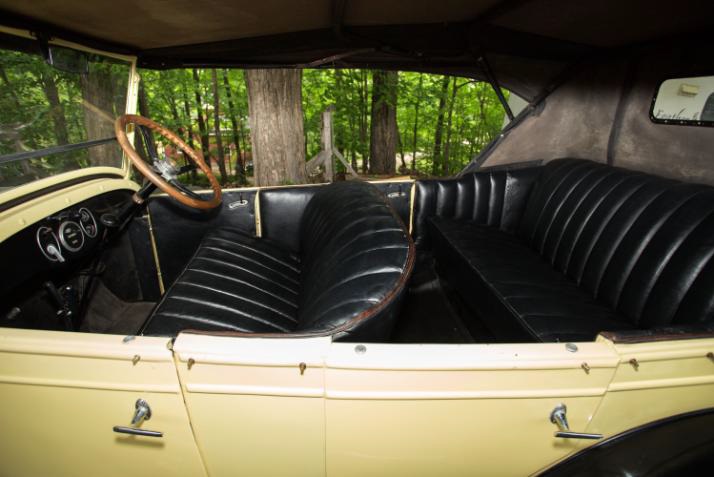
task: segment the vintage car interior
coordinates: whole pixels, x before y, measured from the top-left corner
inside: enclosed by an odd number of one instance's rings
[[[667,53],[655,42],[583,65],[557,66],[511,81],[512,70],[494,54],[493,67],[481,60],[470,65],[490,74],[497,70],[500,83],[534,102],[506,127],[502,136],[455,180],[419,180],[412,183],[341,183],[270,190],[223,192],[203,161],[193,153],[194,162],[211,180],[212,193],[198,194],[181,185],[179,175],[188,171],[163,168],[155,151],[136,151],[126,135],[127,124],[135,122],[142,134],[161,134],[187,152],[193,152],[173,133],[147,119],[129,115],[118,119],[115,129],[118,142],[148,183],[139,192],[116,191],[56,212],[3,240],[2,249],[18,275],[2,284],[2,326],[173,336],[184,330],[232,332],[239,334],[333,335],[337,339],[382,342],[550,342],[594,339],[599,333],[706,328],[714,318],[709,284],[714,265],[709,237],[710,187],[687,183],[712,181],[711,167],[693,172],[693,164],[701,164],[710,129],[656,124],[643,114],[634,119],[632,110],[652,100],[651,78],[694,73],[703,59],[687,44],[686,56],[697,60],[685,71],[668,66],[685,51],[668,41]],[[695,140],[677,139],[681,151],[650,160],[640,143],[635,146],[626,131],[642,123],[663,132],[651,141],[662,143],[678,132]],[[600,121],[585,134],[575,120],[543,132],[551,110],[558,108],[563,116],[587,115]],[[152,67],[179,66],[168,62],[181,49],[151,48],[140,55],[139,64]],[[560,57],[559,64],[576,54],[542,38],[544,55]],[[203,50],[202,56],[239,54],[241,42],[234,42],[225,50]],[[350,66],[373,60],[376,51],[349,55]],[[597,79],[599,74],[612,84],[624,80],[619,97]],[[5,43],[31,51],[36,45],[6,36]],[[148,241],[134,239],[146,232],[150,216],[155,255]],[[511,154],[518,133],[529,147]],[[396,56],[396,66],[412,66],[410,55]],[[535,85],[553,82],[556,86],[534,95]],[[21,197],[3,205],[4,211],[32,197]],[[590,95],[572,98],[574,86]],[[601,118],[615,110],[613,126]],[[157,186],[169,196],[150,195]],[[9,24],[28,21],[17,14]],[[641,58],[636,64],[625,60],[628,56]],[[614,36],[608,41],[632,42]]]
[[[51,48],[78,49],[93,58],[107,51],[111,68],[126,68],[125,88],[101,121],[109,125],[79,145],[62,145],[38,151],[20,150],[0,156],[0,167],[30,158],[79,153],[88,148],[112,148],[115,162],[7,186],[0,190],[0,330],[52,331],[71,340],[98,339],[126,366],[116,375],[170,363],[170,385],[125,384],[123,400],[154,392],[151,403],[177,395],[186,435],[205,474],[232,475],[227,441],[204,429],[270,429],[271,437],[242,436],[236,451],[259,456],[242,475],[272,475],[267,466],[313,458],[320,470],[305,475],[397,475],[408,461],[413,475],[434,475],[441,466],[454,465],[453,474],[472,475],[473,467],[456,467],[481,423],[504,434],[485,432],[476,455],[488,474],[531,475],[574,455],[556,475],[630,469],[626,475],[648,475],[661,461],[625,458],[642,450],[625,437],[611,468],[580,464],[589,444],[606,454],[615,437],[643,425],[654,439],[684,442],[691,433],[703,432],[695,459],[711,459],[714,440],[709,425],[658,430],[662,419],[694,412],[711,417],[714,316],[714,122],[706,106],[691,117],[664,102],[665,86],[676,79],[672,101],[706,96],[714,68],[711,44],[714,2],[449,1],[445,2],[238,2],[144,2],[0,2],[0,48],[52,62]],[[222,189],[205,161],[175,133],[136,113],[137,66],[157,70],[194,67],[384,68],[466,76],[491,83],[502,100],[507,120],[501,134],[454,177]],[[190,157],[191,165],[179,168],[161,159],[147,138],[153,135],[173,143]],[[505,435],[539,421],[547,436],[515,442]],[[181,184],[181,175],[199,168],[209,180],[208,190],[193,190]],[[323,420],[304,442],[295,422],[320,414]],[[159,343],[162,352],[121,354],[116,347]],[[141,428],[146,410],[139,420],[114,432],[163,438]],[[501,93],[502,87],[528,104],[515,115]],[[502,371],[549,371],[548,376],[495,378]],[[37,367],[10,360],[0,377]],[[90,378],[64,385],[47,378],[47,386],[75,390]],[[525,452],[522,461],[504,469],[516,445]],[[454,410],[467,424],[449,420],[439,403]],[[393,433],[414,424],[413,439]],[[333,356],[320,347],[349,345]],[[486,374],[455,376],[470,366]],[[251,368],[243,374],[226,370],[235,364]],[[469,399],[493,406],[473,411]],[[86,388],[109,390],[105,379]],[[295,408],[273,403],[294,397]],[[417,380],[424,389],[399,388]],[[7,355],[22,347],[8,341]],[[202,427],[201,416],[211,416],[211,426]],[[22,346],[35,339],[18,334]],[[565,402],[573,400],[568,424]],[[328,402],[313,409],[311,398]],[[108,446],[136,443],[115,439]],[[311,383],[289,388],[303,377]],[[284,458],[270,458],[275,447]],[[241,407],[227,399],[239,395]]]

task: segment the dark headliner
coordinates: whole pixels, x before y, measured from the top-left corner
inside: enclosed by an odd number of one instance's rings
[[[604,0],[587,2],[568,0],[292,0],[228,1],[206,0],[91,0],[0,0],[0,22],[8,26],[22,27],[101,48],[138,55],[140,67],[167,68],[194,66],[279,67],[337,67],[382,68],[438,72],[485,78],[475,59],[485,54],[501,84],[530,100],[556,79],[570,64],[601,54],[611,54],[642,43],[706,31],[714,24],[714,2],[699,0],[664,1],[660,0]]]

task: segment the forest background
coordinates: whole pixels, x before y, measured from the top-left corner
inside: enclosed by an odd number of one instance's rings
[[[387,72],[379,70],[330,69],[326,70],[292,70],[300,86],[305,158],[310,159],[321,151],[322,112],[333,106],[333,133],[335,146],[360,175],[369,177],[403,175],[418,177],[452,175],[459,171],[487,144],[499,133],[503,125],[504,112],[490,84],[466,78],[410,72]],[[205,156],[210,158],[224,184],[239,185],[253,182],[254,167],[251,141],[248,72],[234,69],[187,69],[189,70],[140,71],[139,112],[180,133],[196,149],[202,149]],[[254,94],[271,95],[264,82],[253,82]],[[337,160],[335,166],[338,175],[345,173],[345,167]],[[385,160],[378,160],[379,151],[387,152]],[[389,137],[394,136],[393,151],[389,150]],[[395,121],[383,120],[391,114],[395,116]],[[286,87],[294,87],[294,80]],[[193,180],[200,183],[200,177]]]
[[[409,176],[415,177],[448,176],[457,173],[499,133],[503,125],[504,112],[491,85],[471,79],[422,73],[348,69],[264,70],[214,69],[177,69],[164,71],[140,70],[138,112],[179,133],[194,149],[201,150],[224,186],[267,185],[323,181],[325,176],[305,174],[304,164],[322,150],[321,134],[323,111],[332,110],[334,147],[362,177]],[[92,61],[86,74],[74,75],[49,67],[39,56],[0,49],[0,154],[10,154],[113,137],[113,119],[124,112],[129,66],[120,62]],[[88,149],[4,164],[0,172],[0,185],[11,186],[72,169],[94,165],[118,165],[122,159],[114,143]],[[199,187],[207,184],[205,176],[194,173],[184,181]],[[346,172],[342,162],[334,162],[338,178]],[[284,172],[286,162],[293,165],[294,173]]]

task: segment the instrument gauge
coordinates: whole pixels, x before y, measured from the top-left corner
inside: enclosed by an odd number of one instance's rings
[[[85,235],[91,238],[96,238],[98,230],[97,223],[92,213],[86,208],[80,208],[78,212],[79,214],[79,223],[81,228]]]
[[[84,244],[84,234],[81,226],[77,222],[71,221],[66,221],[61,223],[59,230],[59,239],[63,247],[67,250],[73,252],[78,252]]]
[[[36,241],[43,255],[51,262],[64,261],[63,257],[61,255],[59,242],[56,236],[50,227],[43,226],[38,228],[36,235]]]

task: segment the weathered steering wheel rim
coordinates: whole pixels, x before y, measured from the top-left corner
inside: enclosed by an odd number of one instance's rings
[[[145,177],[170,196],[184,205],[197,209],[208,210],[220,205],[222,198],[221,187],[212,171],[205,161],[202,154],[193,149],[174,133],[152,120],[139,115],[125,114],[117,118],[114,125],[117,141],[132,163]],[[208,178],[213,194],[212,198],[205,200],[197,199],[184,194],[168,182],[145,161],[140,156],[129,140],[126,131],[127,124],[133,124],[147,127],[167,139],[188,156],[191,160]]]

